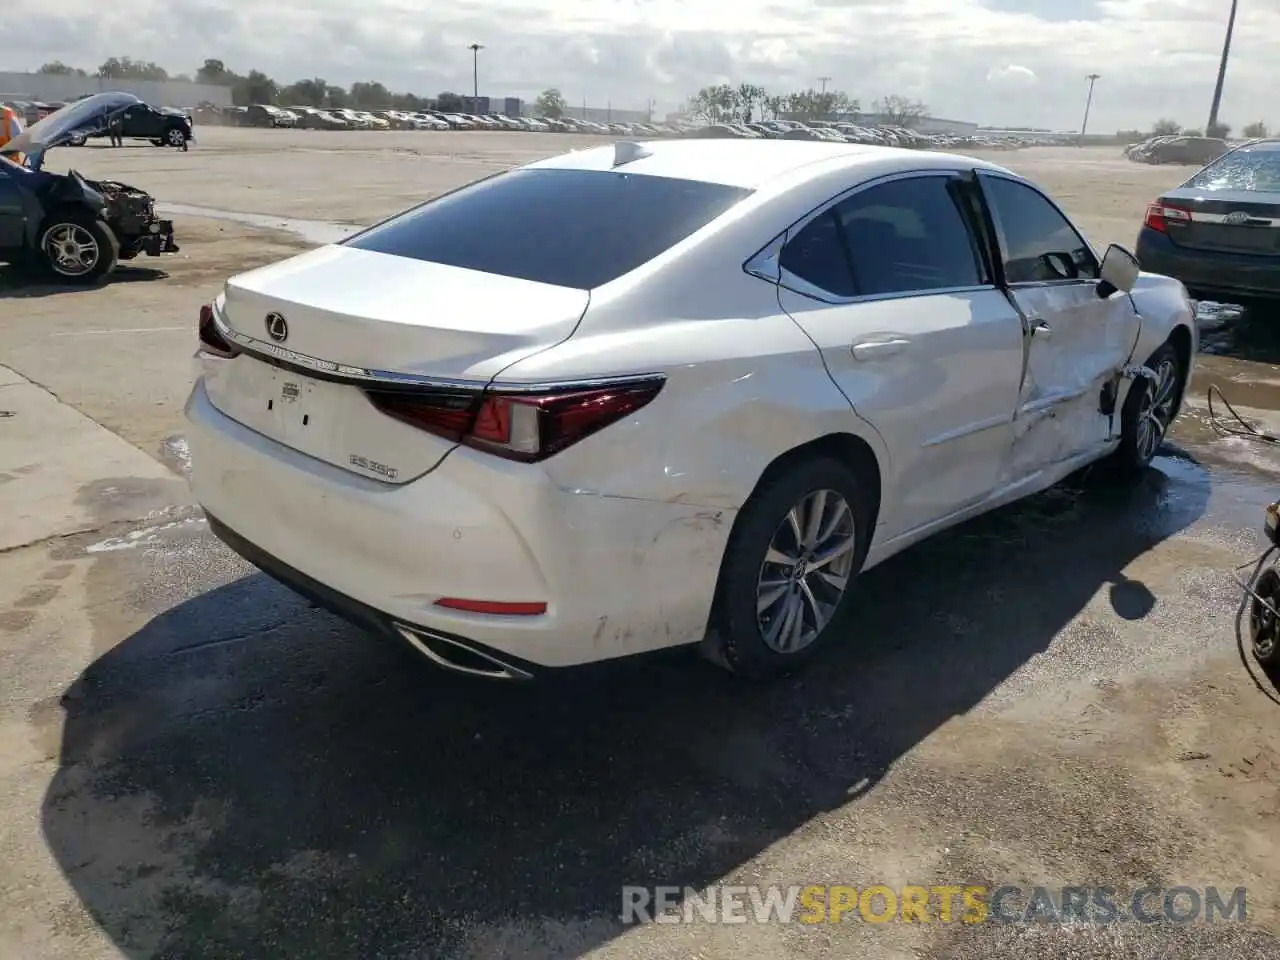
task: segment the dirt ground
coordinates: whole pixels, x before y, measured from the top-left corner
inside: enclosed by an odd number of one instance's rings
[[[306,247],[298,234],[244,225],[228,213],[361,225],[488,172],[600,140],[541,134],[334,133],[200,128],[189,153],[144,147],[63,149],[53,162],[133,183],[191,212],[176,217],[180,255],[137,262],[109,286],[89,292],[19,286],[0,270],[0,369],[0,411],[46,391],[123,443],[110,467],[79,464],[75,513],[37,542],[0,547],[0,958],[108,957],[669,958],[1210,958],[1280,958],[1280,692],[1238,653],[1231,568],[1255,551],[1280,452],[1212,434],[1203,397],[1210,381],[1261,422],[1280,421],[1280,337],[1260,312],[1206,314],[1203,365],[1172,443],[1139,488],[1119,492],[1082,480],[951,531],[869,573],[850,641],[814,672],[771,688],[743,687],[680,655],[583,684],[512,689],[425,671],[258,575],[212,540],[185,493],[182,406],[190,389],[195,313],[228,275]],[[621,924],[623,884],[722,884],[1142,886],[1248,888],[1248,922],[1165,924]],[[1116,150],[1059,148],[1002,153],[994,159],[1048,188],[1095,241],[1132,244],[1146,203],[1189,171],[1127,163]],[[45,460],[7,464],[0,431],[0,506]]]

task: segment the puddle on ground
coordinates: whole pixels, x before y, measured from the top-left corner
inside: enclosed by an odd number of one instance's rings
[[[320,245],[336,243],[358,232],[363,227],[326,221],[298,219],[265,214],[231,211],[174,203],[156,203],[156,210],[163,215],[189,216],[233,221],[248,226],[285,231],[293,234],[308,242]]]
[[[1194,451],[1197,457],[1208,462],[1262,474],[1272,479],[1280,473],[1280,443],[1250,436],[1250,429],[1280,436],[1280,306],[1242,306],[1203,301],[1196,316],[1201,340],[1196,370],[1184,398],[1183,411],[1174,428],[1172,439]]]

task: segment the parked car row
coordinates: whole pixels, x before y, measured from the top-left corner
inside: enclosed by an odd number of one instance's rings
[[[978,149],[991,150],[1012,149],[1032,145],[1032,140],[1003,137],[926,134],[897,125],[868,126],[842,121],[763,120],[750,123],[720,123],[689,129],[685,135],[744,139],[759,138],[856,143],[922,149],[954,150],[959,149]]]
[[[1199,166],[1217,159],[1230,149],[1230,145],[1224,139],[1182,135],[1166,135],[1151,137],[1139,143],[1127,146],[1124,151],[1126,157],[1132,161],[1151,164],[1175,163]]]
[[[869,126],[835,121],[764,120],[747,123],[712,123],[685,121],[592,121],[566,117],[559,118],[462,113],[443,111],[365,110],[303,106],[254,105],[246,107],[202,108],[196,112],[201,122],[242,126],[342,130],[414,130],[494,130],[571,133],[642,138],[666,137],[753,138],[773,138],[874,144],[922,149],[1012,149],[1052,141],[1027,138],[925,134],[894,125]]]

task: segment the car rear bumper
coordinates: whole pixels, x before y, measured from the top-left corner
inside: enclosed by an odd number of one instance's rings
[[[1280,258],[1179,247],[1164,234],[1144,225],[1139,234],[1136,253],[1143,270],[1172,277],[1182,282],[1193,294],[1202,296],[1280,298]]]
[[[520,673],[614,659],[700,640],[705,633],[733,511],[561,490],[536,466],[516,464],[463,448],[454,449],[433,471],[410,483],[391,485],[365,478],[296,452],[240,425],[212,406],[200,379],[187,402],[192,490],[218,531],[241,555],[317,602],[385,632],[394,632],[439,662],[420,642],[462,645],[470,653],[507,664]],[[439,607],[440,598],[547,604],[542,615],[487,615]]]

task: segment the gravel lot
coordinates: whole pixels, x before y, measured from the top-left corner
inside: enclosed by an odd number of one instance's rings
[[[0,269],[0,408],[20,413],[0,423],[0,603],[0,958],[51,958],[655,958],[944,957],[965,958],[1280,958],[1280,692],[1239,656],[1230,570],[1257,549],[1263,505],[1273,498],[1280,451],[1216,439],[1208,428],[1203,388],[1216,381],[1243,411],[1280,429],[1280,339],[1266,314],[1206,315],[1204,365],[1167,453],[1138,488],[1117,494],[1086,478],[954,530],[892,560],[865,577],[862,609],[846,646],[801,679],[766,688],[743,686],[680,654],[593,680],[514,689],[437,674],[314,609],[240,563],[209,537],[185,492],[181,408],[190,386],[194,314],[228,275],[306,247],[295,220],[361,225],[491,171],[599,140],[555,135],[488,133],[337,133],[200,128],[188,154],[145,146],[59,150],[50,162],[133,183],[189,211],[175,218],[181,254],[137,262],[99,291],[20,287]],[[621,924],[622,885],[719,884],[1166,886],[1248,888],[1247,923],[1074,924]],[[1000,154],[996,159],[1047,187],[1096,241],[1132,244],[1146,202],[1187,171],[1128,163],[1118,151],[1062,148]]]

